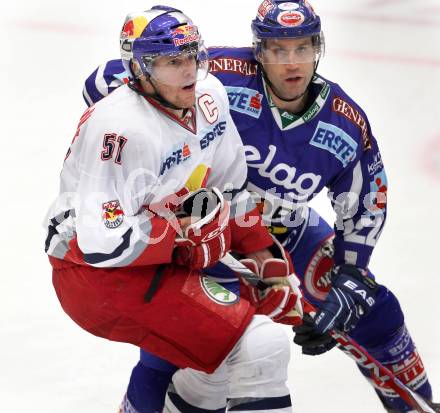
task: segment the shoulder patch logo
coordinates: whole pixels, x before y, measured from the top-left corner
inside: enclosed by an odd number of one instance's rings
[[[112,200],[114,201],[109,201],[102,204],[102,216],[104,224],[107,228],[111,229],[119,227],[122,223],[124,218],[124,213],[120,206],[119,200]]]
[[[203,290],[210,299],[215,302],[219,304],[226,305],[230,305],[234,304],[239,301],[239,297],[234,293],[228,290],[221,285],[211,280],[207,277],[199,277],[201,286]]]
[[[320,121],[319,122],[310,143],[311,145],[325,150],[331,153],[342,163],[344,167],[355,158],[358,145],[348,134],[341,129],[331,124]]]
[[[260,117],[262,109],[262,102],[263,96],[260,92],[256,90],[243,87],[233,87],[227,86],[226,88],[228,95],[230,109],[250,116],[258,119]]]

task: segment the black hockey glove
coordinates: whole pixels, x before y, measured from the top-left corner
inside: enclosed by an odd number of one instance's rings
[[[354,328],[362,316],[367,314],[376,303],[376,297],[378,286],[374,280],[368,277],[364,276],[358,268],[352,265],[344,264],[333,269],[331,277],[332,287],[323,303],[319,306],[319,310],[314,319],[315,329],[317,333],[322,334],[328,332],[333,328],[347,332]]]
[[[292,327],[295,334],[294,339],[294,343],[302,347],[302,353],[306,355],[320,355],[332,349],[337,343],[331,336],[329,332],[320,335],[315,329],[314,320],[310,314],[305,313],[303,317],[303,325]]]

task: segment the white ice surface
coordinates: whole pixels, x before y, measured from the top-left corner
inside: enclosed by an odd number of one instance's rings
[[[45,212],[57,193],[58,177],[63,158],[85,106],[81,94],[84,80],[97,65],[118,56],[118,33],[127,12],[145,9],[154,4],[150,1],[94,1],[14,0],[1,5],[0,28],[2,43],[0,77],[3,81],[0,104],[1,132],[1,178],[2,207],[0,233],[1,240],[0,303],[0,411],[18,413],[99,413],[114,412],[124,392],[131,369],[139,354],[134,347],[98,339],[81,330],[62,311],[52,288],[50,267],[43,251]],[[373,256],[371,268],[399,297],[410,329],[422,354],[435,394],[440,398],[439,254],[440,168],[440,5],[438,0],[316,0],[312,3],[323,19],[328,53],[319,68],[323,75],[341,84],[366,110],[381,148],[390,183],[388,223]],[[306,358],[294,348],[289,374],[296,413],[373,413],[382,411],[372,392],[351,361],[338,351],[316,358]],[[169,0],[167,4],[183,8],[199,25],[208,45],[249,45],[251,40],[249,25],[259,0],[185,1]],[[314,204],[326,217],[333,218],[326,198],[321,196]]]

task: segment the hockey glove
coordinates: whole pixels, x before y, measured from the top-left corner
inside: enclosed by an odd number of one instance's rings
[[[331,277],[332,287],[325,300],[320,306],[319,310],[314,320],[315,328],[316,332],[320,334],[328,332],[333,328],[348,332],[354,328],[358,322],[361,316],[366,315],[375,304],[378,286],[374,280],[362,274],[358,268],[352,265],[344,264],[333,269]]]
[[[183,230],[183,236],[176,238],[176,244],[174,256],[177,264],[186,266],[192,269],[201,269],[213,265],[229,251],[231,239],[230,230],[228,226],[230,209],[229,204],[223,197],[220,191],[216,187],[210,190],[203,189],[193,194],[183,202],[181,212],[192,217],[194,221]]]
[[[302,353],[306,355],[320,355],[332,349],[337,344],[335,340],[331,337],[329,332],[320,335],[315,329],[314,319],[310,313],[307,313],[306,308],[303,318],[303,324],[298,326],[294,326],[293,330],[295,334],[294,339],[294,343],[302,347]]]
[[[302,301],[302,294],[299,288],[300,282],[294,273],[292,264],[290,258],[279,243],[275,241],[274,247],[280,251],[281,258],[270,258],[265,260],[259,269],[256,261],[252,259],[244,259],[240,261],[253,272],[261,277],[271,287],[261,292],[243,280],[244,285],[247,290],[244,295],[256,306],[256,313],[266,315],[274,321],[290,325],[298,325],[302,323],[303,310]]]

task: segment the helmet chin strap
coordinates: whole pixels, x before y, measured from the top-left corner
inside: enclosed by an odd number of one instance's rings
[[[140,95],[146,97],[152,98],[158,102],[163,106],[170,109],[177,110],[183,110],[185,115],[188,108],[179,107],[170,102],[163,97],[157,89],[150,76],[148,76],[146,80],[150,83],[154,91],[152,94],[146,93],[138,87],[136,85],[136,81],[132,80],[128,83],[128,87]]]

